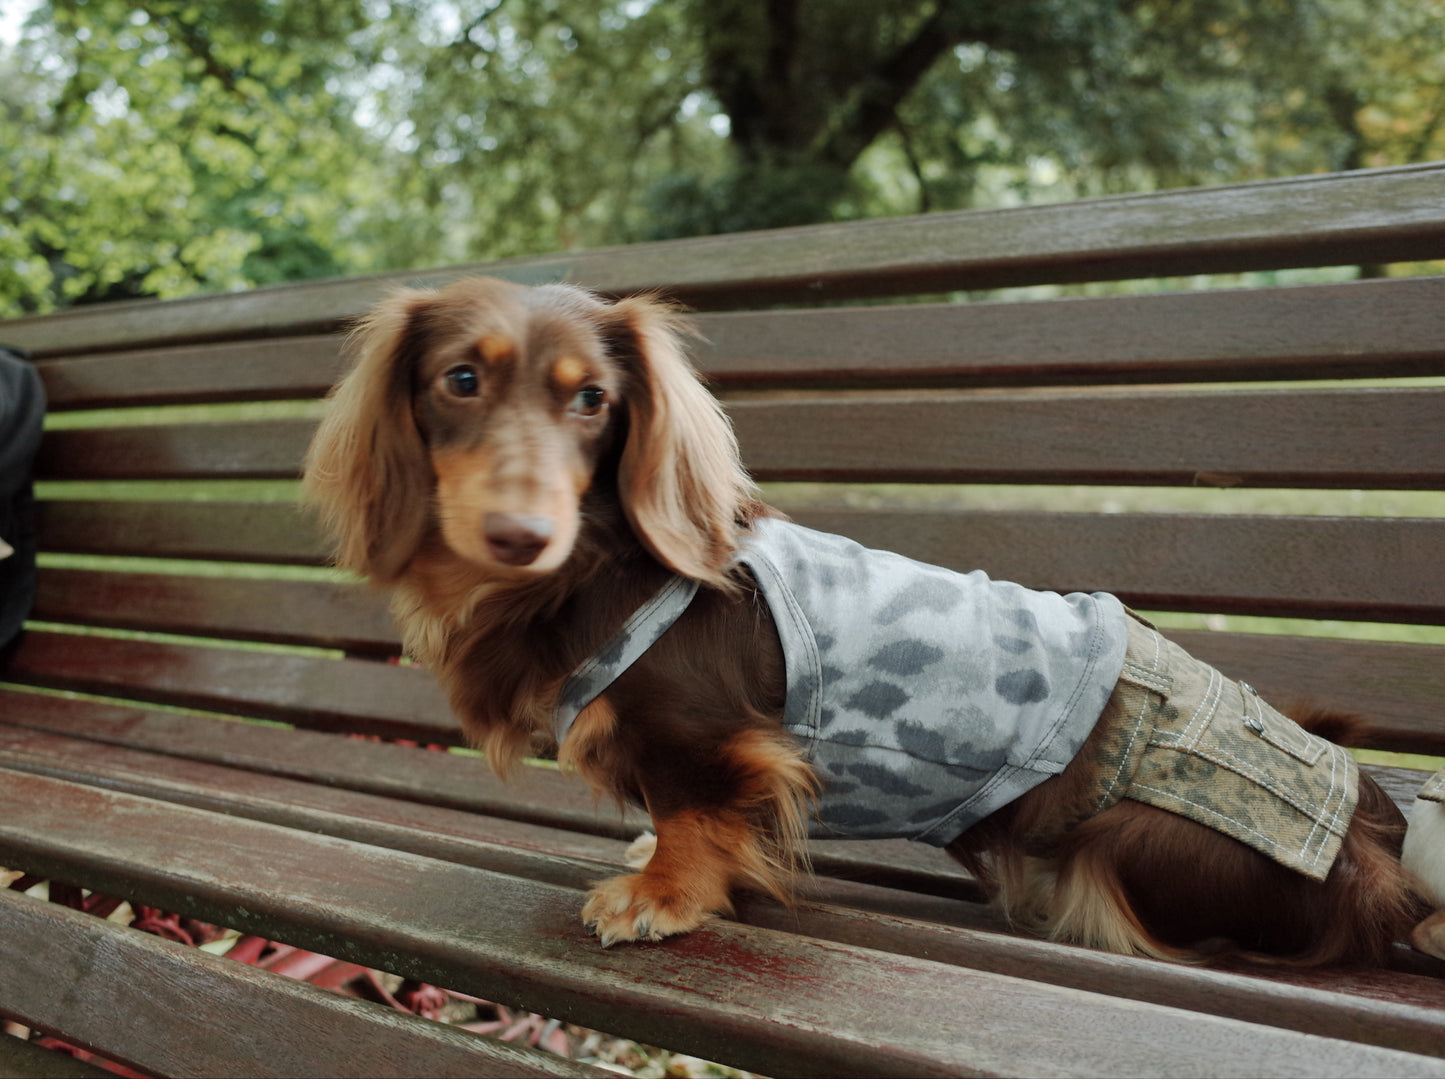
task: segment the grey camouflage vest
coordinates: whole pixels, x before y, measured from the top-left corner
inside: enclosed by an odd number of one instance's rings
[[[803,743],[825,786],[812,832],[816,837],[908,837],[941,847],[993,812],[1063,769],[1077,753],[1111,695],[1123,664],[1127,635],[1124,608],[1113,596],[1038,592],[989,578],[981,571],[961,574],[771,518],[755,523],[738,557],[751,570],[772,614],[781,641],[788,679],[783,725]],[[676,578],[634,616],[617,636],[564,684],[554,722],[559,744],[578,713],[670,627],[696,593],[696,583]]]

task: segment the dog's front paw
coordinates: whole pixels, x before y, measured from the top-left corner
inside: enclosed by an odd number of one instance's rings
[[[663,882],[644,873],[638,873],[609,879],[593,886],[582,912],[583,921],[597,936],[604,947],[620,942],[643,940],[657,941],[669,936],[689,932],[705,922],[712,912],[694,899],[664,890]]]

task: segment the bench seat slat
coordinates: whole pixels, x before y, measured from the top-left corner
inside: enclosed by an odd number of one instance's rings
[[[964,211],[680,240],[507,260],[418,274],[410,272],[289,285],[165,303],[137,302],[14,320],[6,328],[10,342],[44,356],[153,344],[284,335],[329,330],[361,313],[400,283],[441,283],[470,273],[490,273],[528,284],[568,280],[615,294],[662,289],[697,308],[822,302],[859,297],[995,288],[1040,283],[1422,260],[1445,254],[1445,217],[1439,196],[1445,166],[1430,164],[985,211]]]
[[[304,726],[450,745],[461,744],[462,734],[436,681],[421,669],[394,667],[366,660],[317,658],[237,649],[31,630],[25,634],[6,671],[7,680],[50,688],[142,700],[154,703],[269,719]]]
[[[911,305],[703,314],[694,320],[704,339],[695,351],[701,367],[718,386],[887,386],[1050,385],[1085,383],[1419,376],[1445,373],[1445,276],[1352,282],[1325,286],[1233,290],[1066,300]]]
[[[131,706],[0,689],[0,717],[12,728],[65,736],[75,740],[162,755],[470,813],[527,820],[550,827],[630,840],[646,825],[646,817],[598,806],[585,783],[549,768],[523,767],[504,785],[481,760],[388,743],[346,739],[305,729],[285,730],[218,719],[151,711]]]
[[[728,404],[747,466],[757,479],[887,482],[1075,483],[1445,489],[1445,441],[1438,436],[1445,418],[1445,389],[1273,390],[1210,393],[1115,391],[1106,394],[994,392],[732,400]],[[47,435],[37,462],[37,476],[52,480],[292,478],[298,474],[314,423],[304,420],[64,430]]]
[[[601,1076],[609,1073],[524,1046],[513,1045],[338,994],[26,896],[0,891],[0,916],[8,929],[0,938],[0,998],[27,1002],[19,1020],[44,1029],[65,1029],[68,1039],[157,1075],[258,1076]],[[218,1016],[245,1016],[245,1023],[217,1021]]]
[[[790,911],[760,900],[745,902],[740,915],[747,924],[1080,988],[1252,1020],[1267,1014],[1272,1025],[1418,1051],[1437,1052],[1445,1030],[1445,982],[1379,971],[1368,980],[1379,1001],[1326,993],[1297,995],[1258,976],[1199,971],[1057,946],[997,932],[993,919],[973,914],[969,904],[947,901],[928,904],[945,926],[901,922],[891,911],[920,905],[885,890],[820,879],[807,889],[809,898]],[[96,752],[95,745],[47,735],[30,738],[0,725],[0,761],[7,766],[261,820],[581,889],[621,865],[622,843],[340,792],[126,751]],[[865,908],[891,912],[880,916],[842,905],[862,898]]]
[[[19,772],[45,776],[399,851],[579,889],[620,870],[626,844],[623,840],[400,799],[180,757],[168,753],[127,748],[0,723],[0,766]]]
[[[289,780],[299,780],[370,796],[382,796],[490,817],[516,820],[532,825],[630,841],[649,826],[646,816],[597,802],[584,782],[546,767],[523,768],[506,784],[501,783],[482,762],[382,743],[363,742],[300,730],[283,731],[220,720],[152,713],[115,705],[31,695],[0,689],[0,715],[11,728],[64,736],[83,744],[159,753],[166,758],[228,767]],[[928,845],[867,841],[826,841],[815,845],[814,867],[820,872],[945,895],[977,896],[970,879],[952,859]]]
[[[1205,1022],[1174,1009],[940,964],[784,934],[722,922],[656,948],[600,949],[576,919],[580,893],[564,888],[34,775],[12,772],[0,787],[0,861],[116,894],[129,894],[172,909],[356,961],[403,968],[398,973],[655,1043],[660,1041],[748,1068],[804,1074],[1199,1073],[1293,1074],[1304,1057],[1324,1075],[1445,1074],[1445,1061],[1218,1018]],[[968,1000],[970,1023],[957,1025],[959,1000]],[[665,979],[655,977],[663,955],[674,960]]]

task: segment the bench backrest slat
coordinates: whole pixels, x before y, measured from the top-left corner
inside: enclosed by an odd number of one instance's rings
[[[326,551],[310,517],[288,502],[237,502],[55,499],[42,507],[47,550],[80,554],[259,562],[285,565],[322,563]]]
[[[269,577],[245,578],[51,567],[40,576],[33,618],[43,622],[73,623],[128,630],[319,647],[373,655],[394,655],[398,648],[397,635],[383,596],[357,584]]]
[[[1445,389],[1242,390],[1210,394],[1171,391],[922,393],[900,395],[749,398],[728,400],[746,464],[759,480],[838,480],[869,482],[1079,483],[1406,489],[1445,489]],[[297,477],[315,423],[306,419],[62,430],[49,436],[37,463],[38,477],[49,480],[286,479]]]
[[[7,326],[7,341],[42,356],[253,336],[276,336],[329,330],[355,317],[397,284],[442,282],[472,272],[489,272],[528,284],[569,280],[615,294],[661,288],[701,310],[1088,280],[1094,281],[1417,260],[1438,257],[1445,240],[1440,194],[1445,165],[1437,163],[990,211],[969,211],[673,241],[497,262],[428,273],[405,273],[265,288],[232,295],[197,297],[162,306],[140,302],[18,320]]]
[[[1418,277],[1318,285],[1084,298],[699,314],[694,321],[704,340],[696,347],[701,367],[721,387],[1043,385],[1445,375],[1445,277]]]

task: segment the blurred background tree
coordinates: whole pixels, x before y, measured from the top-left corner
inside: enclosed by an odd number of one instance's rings
[[[329,275],[437,265],[582,246],[903,213],[997,205],[1445,158],[1445,4],[1438,0],[693,0],[35,0],[8,0],[11,11],[30,9],[19,37],[0,56],[0,315],[101,300],[164,296]]]

